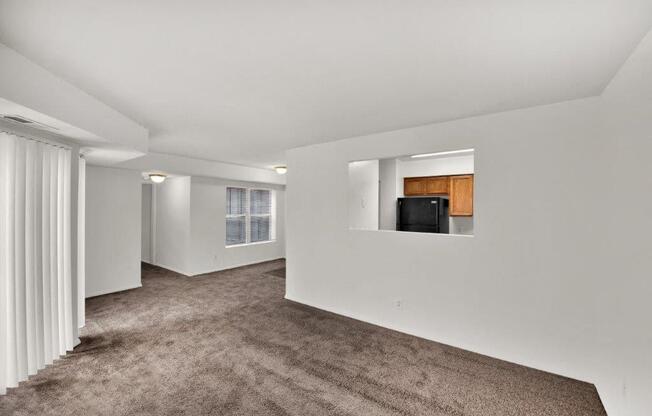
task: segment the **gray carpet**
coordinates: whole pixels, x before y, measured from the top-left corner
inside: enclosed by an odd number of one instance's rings
[[[593,385],[523,367],[377,327],[284,300],[284,280],[267,275],[285,266],[281,260],[192,278],[147,265],[143,271],[143,288],[89,299],[87,303],[88,324],[83,333],[82,344],[64,358],[0,398],[0,414],[5,415],[415,415],[573,415],[606,415]]]
[[[281,267],[281,268],[271,270],[265,273],[278,277],[285,278],[286,276],[286,269],[285,267]]]

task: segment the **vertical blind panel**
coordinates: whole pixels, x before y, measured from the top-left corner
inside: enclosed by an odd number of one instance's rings
[[[52,323],[50,318],[51,308],[51,268],[50,264],[51,260],[51,253],[50,238],[51,234],[50,217],[49,213],[50,209],[50,195],[51,189],[50,185],[51,159],[49,152],[44,151],[41,156],[43,161],[42,172],[42,187],[41,191],[42,223],[41,231],[42,235],[41,248],[42,279],[43,291],[42,295],[43,323],[43,335],[44,349],[43,347],[44,362],[51,360],[53,355],[52,344]]]
[[[27,147],[26,158],[25,183],[25,288],[26,292],[25,296],[26,320],[27,371],[30,374],[34,374],[37,369],[37,359],[35,303],[36,298],[35,289],[35,270],[36,244],[34,232],[35,224],[34,194],[33,190],[35,186],[35,173],[34,171],[37,146],[35,142],[26,142]]]
[[[9,142],[0,136],[0,315],[0,347],[0,394],[6,394],[8,368],[7,357],[7,341],[6,336],[8,332],[7,326],[8,316],[5,315],[8,309],[7,300],[8,261],[7,256],[8,239],[9,235],[7,220],[9,214],[7,205],[8,199],[7,195],[8,191],[9,172],[11,169],[9,157],[10,152],[9,147]]]
[[[14,262],[16,279],[14,288],[15,306],[17,313],[15,338],[16,344],[17,378],[24,379],[28,376],[27,365],[26,319],[25,300],[26,273],[25,238],[25,209],[26,179],[25,175],[26,163],[26,141],[18,139],[16,149],[16,173],[15,177],[16,185],[14,191],[14,221],[15,225],[14,236],[15,255]]]
[[[63,279],[64,283],[63,298],[63,307],[64,309],[63,322],[65,326],[64,343],[64,347],[62,354],[73,349],[74,345],[74,335],[73,327],[78,323],[74,321],[72,309],[73,302],[72,293],[71,236],[71,152],[60,150],[59,152],[63,159],[63,190],[65,197],[63,200]]]
[[[5,394],[8,387],[13,387],[73,347],[73,316],[72,311],[71,236],[70,181],[71,151],[0,132],[0,394]]]
[[[78,245],[77,249],[78,253],[77,260],[77,276],[78,318],[78,328],[85,326],[85,208],[86,164],[85,159],[80,157],[79,161],[78,186],[78,200],[77,219],[78,223],[77,230],[78,233],[77,238]]]
[[[59,335],[58,302],[59,280],[58,255],[58,218],[58,184],[57,180],[58,170],[58,157],[56,152],[50,152],[50,205],[49,209],[50,225],[50,269],[51,283],[50,287],[51,303],[50,318],[52,327],[50,343],[52,348],[52,356],[57,356],[59,352],[59,344],[58,339]]]

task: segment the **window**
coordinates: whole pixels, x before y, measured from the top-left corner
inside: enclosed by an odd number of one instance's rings
[[[273,207],[274,203],[273,192],[270,190],[227,187],[226,202],[226,246],[252,243],[270,241],[274,239],[274,211]]]
[[[243,244],[247,242],[246,224],[247,210],[247,190],[243,188],[227,188],[226,226],[226,245]]]
[[[271,239],[271,191],[267,190],[250,190],[250,242],[267,241]]]

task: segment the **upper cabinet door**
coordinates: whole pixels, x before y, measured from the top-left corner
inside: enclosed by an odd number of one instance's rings
[[[404,196],[426,195],[426,178],[404,178]]]
[[[449,216],[473,216],[473,197],[474,179],[473,175],[450,176],[450,201]]]
[[[427,178],[426,187],[426,194],[433,195],[442,194],[444,195],[449,193],[449,188],[450,178],[446,176],[441,177],[431,177]]]

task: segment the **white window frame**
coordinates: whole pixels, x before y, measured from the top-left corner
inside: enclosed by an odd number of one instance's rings
[[[274,190],[269,188],[234,186],[227,186],[225,193],[228,188],[243,189],[245,190],[245,214],[225,214],[225,225],[226,223],[226,219],[244,217],[245,219],[245,243],[229,244],[231,245],[226,244],[226,226],[224,238],[226,248],[239,247],[251,245],[264,244],[274,242],[276,241],[276,194]],[[251,239],[251,217],[270,217],[270,238],[267,240],[252,242]],[[270,214],[259,214],[251,215],[251,205],[250,207],[251,198],[250,196],[251,192],[258,190],[270,192]]]

